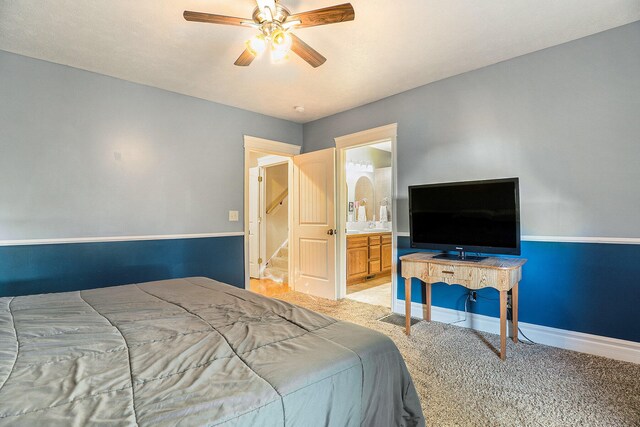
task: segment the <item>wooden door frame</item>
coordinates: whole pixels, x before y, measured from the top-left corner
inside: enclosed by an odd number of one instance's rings
[[[293,156],[300,154],[301,146],[245,135],[244,136],[244,209],[243,213],[244,229],[244,265],[245,281],[244,285],[245,289],[250,289],[249,252],[249,178],[250,156],[250,152],[256,152],[281,156],[289,158],[288,163],[288,184],[289,188],[293,188]],[[291,259],[292,248],[290,246],[288,263],[289,275],[289,281],[292,278],[291,271],[292,266]],[[293,217],[293,204],[289,202],[288,219],[290,225]],[[291,226],[289,226],[288,238],[291,245],[293,239]]]
[[[337,298],[342,300],[346,295],[346,282],[347,278],[346,265],[346,215],[348,199],[346,180],[346,149],[370,145],[386,141],[391,141],[392,168],[392,266],[391,311],[395,307],[397,296],[397,175],[397,122],[387,125],[335,138],[335,143],[337,151],[337,176],[336,183],[337,195],[336,218],[338,230],[338,242],[336,254],[337,270]]]
[[[265,245],[263,241],[264,233],[263,227],[264,229],[263,221],[260,221],[257,227],[257,232],[259,240],[258,247],[258,258],[264,257],[265,249]],[[258,191],[258,215],[259,219],[263,215],[264,205],[264,185],[260,185]],[[263,167],[259,165],[254,167],[258,170],[258,177],[263,177],[264,181],[264,172]],[[258,264],[258,278],[263,279],[263,268]],[[249,219],[247,222],[247,236],[248,241],[247,244],[250,248]],[[246,182],[248,190],[250,187],[249,179],[250,175],[248,173]],[[251,203],[251,196],[250,191],[247,191],[249,199],[249,206]],[[250,251],[248,252],[249,260],[249,270],[250,272],[251,261],[250,256]],[[248,219],[250,216],[250,208],[245,213]],[[254,168],[248,167],[249,170]]]

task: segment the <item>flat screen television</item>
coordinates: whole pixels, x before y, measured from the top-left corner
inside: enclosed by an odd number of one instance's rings
[[[448,251],[458,251],[457,255],[444,254],[438,257],[464,259],[475,261],[482,258],[466,256],[466,252],[520,255],[519,178],[444,183],[409,186],[410,243],[412,248],[418,248]]]

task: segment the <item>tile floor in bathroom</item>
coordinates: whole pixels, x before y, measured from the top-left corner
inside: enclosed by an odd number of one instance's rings
[[[391,285],[390,276],[384,276],[386,277],[378,278],[347,286],[347,294],[346,298],[370,304],[391,308]]]

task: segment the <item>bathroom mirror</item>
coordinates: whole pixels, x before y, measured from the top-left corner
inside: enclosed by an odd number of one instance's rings
[[[365,208],[366,212],[367,220],[369,221],[373,220],[373,216],[375,213],[374,209],[376,205],[375,201],[374,192],[374,187],[372,182],[367,176],[361,176],[357,181],[355,187],[355,201],[361,202],[362,200],[366,200]]]

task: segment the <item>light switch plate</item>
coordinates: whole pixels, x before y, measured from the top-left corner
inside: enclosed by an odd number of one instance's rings
[[[230,210],[229,213],[229,221],[236,222],[239,220],[239,212],[236,210]]]

